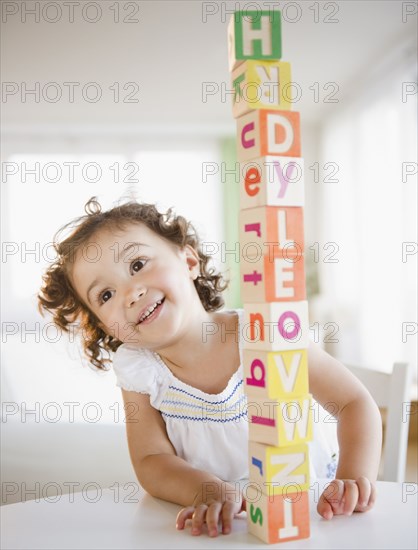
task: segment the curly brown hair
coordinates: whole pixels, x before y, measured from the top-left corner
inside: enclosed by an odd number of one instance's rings
[[[194,282],[195,288],[206,311],[216,311],[225,304],[221,294],[228,286],[228,282],[212,267],[207,267],[211,257],[203,253],[200,240],[193,225],[180,215],[176,215],[171,207],[164,214],[158,211],[155,204],[140,203],[130,200],[103,212],[97,197],[90,197],[84,208],[86,214],[71,221],[60,228],[54,235],[53,246],[58,258],[46,270],[42,277],[43,283],[37,297],[39,310],[42,316],[47,312],[51,313],[53,323],[67,333],[74,327],[78,335],[81,331],[83,351],[90,363],[98,369],[109,370],[105,363],[111,363],[111,358],[103,358],[104,352],[111,356],[110,352],[115,352],[122,342],[115,337],[106,333],[99,325],[99,320],[78,295],[71,281],[71,273],[77,251],[101,230],[124,229],[128,224],[140,222],[160,236],[181,248],[189,244],[199,255],[200,274]],[[71,226],[75,226],[71,234],[59,243],[60,235]]]

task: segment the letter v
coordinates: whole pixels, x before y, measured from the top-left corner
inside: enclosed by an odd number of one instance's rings
[[[299,367],[301,363],[302,355],[301,353],[294,353],[291,360],[291,363],[289,373],[286,368],[283,357],[282,355],[273,355],[274,360],[283,388],[287,392],[292,392],[294,388]]]

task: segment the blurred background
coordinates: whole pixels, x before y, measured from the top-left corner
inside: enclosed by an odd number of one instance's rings
[[[409,362],[414,372],[410,398],[416,402],[417,288],[416,196],[417,192],[417,2],[382,1],[290,2],[113,1],[81,2],[2,2],[2,180],[1,184],[2,232],[2,360],[3,504],[67,490],[64,481],[80,483],[96,482],[104,486],[135,479],[125,444],[122,400],[113,373],[96,373],[83,359],[77,339],[57,331],[35,308],[43,271],[54,258],[50,243],[59,226],[84,213],[84,203],[95,194],[105,209],[124,197],[155,203],[163,210],[171,206],[194,223],[216,266],[232,281],[226,295],[226,308],[242,307],[239,294],[239,251],[237,227],[239,176],[235,152],[236,125],[232,115],[232,98],[227,49],[227,25],[233,9],[280,9],[282,13],[283,60],[290,62],[296,93],[293,109],[301,113],[302,154],[305,164],[305,250],[311,338],[340,360],[390,372],[395,361]]]

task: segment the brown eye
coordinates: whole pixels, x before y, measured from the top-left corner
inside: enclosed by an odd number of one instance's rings
[[[109,299],[111,296],[111,295],[110,291],[107,291],[103,293],[101,299],[102,297],[102,301],[105,302],[108,300],[104,297],[108,295]]]
[[[132,262],[131,267],[132,271],[136,272],[136,273],[138,272],[145,266],[146,262],[147,261],[143,260],[138,259]]]
[[[103,305],[103,303],[107,302],[111,297],[112,296],[111,291],[107,290],[106,290],[102,292],[99,292],[95,298],[96,303],[97,302],[99,306]],[[106,298],[104,297],[108,296],[108,298]]]

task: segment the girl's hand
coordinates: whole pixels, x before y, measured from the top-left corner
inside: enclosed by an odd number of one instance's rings
[[[356,480],[346,479],[336,479],[331,482],[322,493],[317,506],[318,513],[325,519],[330,519],[335,515],[352,515],[353,512],[365,512],[369,510],[373,507],[376,496],[376,489],[374,484],[365,477],[361,477]]]
[[[242,495],[235,492],[216,498],[212,497],[206,498],[204,502],[200,495],[197,495],[192,506],[183,508],[178,514],[176,520],[176,528],[180,530],[184,529],[186,520],[191,519],[192,523],[191,535],[201,535],[203,525],[206,521],[209,536],[214,537],[218,536],[218,523],[221,518],[222,522],[222,534],[230,534],[232,526],[232,521],[235,515],[246,510],[246,502]]]

